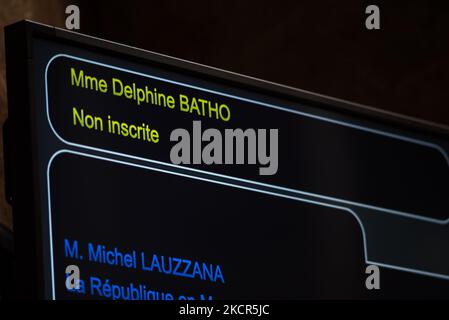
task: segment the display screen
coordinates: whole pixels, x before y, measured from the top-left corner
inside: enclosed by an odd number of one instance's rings
[[[447,141],[438,136],[374,119],[338,111],[333,107],[252,88],[216,75],[204,76],[145,59],[135,58],[55,40],[34,37],[31,46],[30,71],[33,112],[39,219],[45,297],[49,299],[178,300],[443,297],[449,288],[449,162]],[[367,290],[366,283],[368,264],[380,267],[381,290]],[[80,289],[68,289],[66,285],[66,266],[76,265],[80,272]]]

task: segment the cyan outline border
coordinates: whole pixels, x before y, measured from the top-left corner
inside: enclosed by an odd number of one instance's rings
[[[142,73],[123,68],[110,65],[66,54],[55,54],[49,61],[45,69],[45,86],[46,104],[47,120],[53,132],[60,141],[68,145],[111,154],[126,157],[133,159],[152,163],[168,165],[176,168],[180,168],[200,173],[209,174],[219,177],[231,179],[248,183],[254,183],[262,186],[295,193],[299,194],[312,196],[326,200],[338,202],[347,205],[351,205],[397,215],[405,217],[443,225],[449,223],[449,216],[446,220],[426,217],[422,215],[414,214],[392,209],[375,206],[332,197],[284,187],[254,181],[220,174],[192,168],[172,164],[155,160],[131,155],[100,148],[79,144],[67,141],[61,137],[53,127],[49,114],[48,83],[48,71],[49,67],[54,60],[58,58],[63,57],[88,63],[157,80],[210,93],[270,108],[292,113],[298,115],[332,123],[384,136],[389,138],[401,140],[437,150],[444,158],[449,166],[449,157],[444,149],[440,146],[434,143],[388,132],[374,129],[350,123],[291,109],[286,107],[282,107],[267,103],[237,96],[184,83]]]
[[[67,149],[63,149],[54,153],[48,162],[47,171],[47,191],[50,245],[52,292],[52,299],[56,300],[55,286],[54,269],[53,243],[52,220],[51,200],[50,181],[50,172],[51,166],[55,158],[60,155],[66,153],[105,161],[128,166],[174,175],[197,180],[255,192],[283,198],[317,205],[338,210],[349,212],[356,220],[361,230],[362,234],[364,258],[366,264],[379,266],[391,269],[423,275],[442,279],[449,280],[449,275],[446,275],[393,265],[371,261],[369,260],[367,246],[366,233],[362,222],[356,213],[352,209],[327,203],[302,198],[259,189],[225,182],[168,170],[161,169],[137,164],[128,162],[99,156]]]

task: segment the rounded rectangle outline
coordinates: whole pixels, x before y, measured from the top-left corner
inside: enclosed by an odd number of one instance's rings
[[[245,182],[256,183],[260,185],[305,195],[309,195],[323,199],[366,208],[388,213],[425,221],[438,224],[449,224],[449,218],[443,219],[430,218],[425,216],[377,206],[337,198],[308,192],[300,190],[240,178],[187,167],[156,160],[96,147],[67,141],[58,134],[51,121],[49,113],[48,82],[48,70],[52,62],[56,59],[61,57],[92,64],[111,69],[181,86],[214,94],[246,102],[310,118],[348,127],[359,130],[383,136],[388,138],[400,140],[436,150],[442,155],[449,168],[449,157],[446,151],[440,145],[426,141],[367,127],[304,112],[259,101],[196,86],[160,77],[150,75],[128,69],[94,61],[89,59],[82,58],[63,53],[59,53],[50,58],[45,69],[45,88],[46,110],[47,120],[52,131],[61,142],[68,145],[130,158],[138,160],[167,165],[196,172],[234,179]]]
[[[81,152],[67,149],[61,149],[53,154],[48,163],[47,170],[47,190],[48,212],[49,233],[50,251],[52,300],[56,300],[54,269],[52,220],[51,197],[50,184],[51,186],[50,174],[51,166],[55,158],[62,154],[70,154],[114,163],[116,164],[129,166],[146,170],[150,170],[162,173],[174,175],[182,177],[225,186],[264,194],[282,198],[311,204],[333,209],[347,212],[354,217],[360,228],[362,235],[364,259],[366,264],[371,265],[376,265],[387,268],[404,272],[408,272],[420,275],[437,278],[445,280],[449,280],[449,275],[431,272],[373,261],[369,260],[368,253],[366,232],[363,223],[355,211],[350,208],[323,202],[288,195],[260,189],[253,187],[245,186],[188,174],[138,164]]]

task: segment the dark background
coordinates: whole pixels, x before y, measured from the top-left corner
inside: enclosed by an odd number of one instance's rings
[[[446,87],[449,82],[449,28],[448,19],[449,7],[442,1],[376,1],[370,2],[350,0],[342,1],[171,1],[104,1],[80,0],[69,3],[79,3],[81,11],[81,32],[149,50],[312,91],[427,120],[449,124],[448,98],[449,92]],[[2,0],[0,4],[0,26],[26,18],[63,27],[65,1],[53,0]],[[365,9],[368,4],[377,4],[381,11],[381,30],[368,31],[365,27]],[[6,103],[3,52],[1,52],[0,115],[2,123],[6,117]],[[12,230],[11,210],[1,198],[0,222]]]
[[[447,20],[449,9],[445,2],[425,1],[294,1],[129,1],[93,1],[81,0],[81,32],[208,65],[375,107],[437,122],[449,124],[449,111],[447,107],[449,75],[449,27]],[[381,30],[367,30],[365,26],[365,7],[370,4],[378,4],[381,14]]]

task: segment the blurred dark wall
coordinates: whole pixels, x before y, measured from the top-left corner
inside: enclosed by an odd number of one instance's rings
[[[82,26],[81,32],[161,53],[300,88],[440,123],[449,124],[449,58],[449,7],[445,2],[425,1],[407,1],[369,2],[349,0],[343,1],[201,1],[94,1],[81,0]],[[365,9],[368,4],[377,4],[381,11],[381,30],[369,31],[365,28]]]

